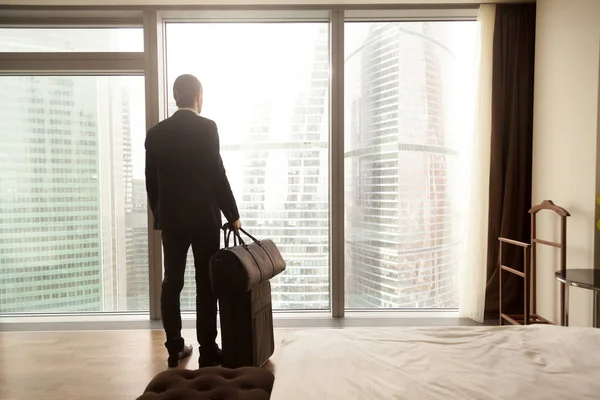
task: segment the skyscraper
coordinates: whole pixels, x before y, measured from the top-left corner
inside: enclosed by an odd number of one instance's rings
[[[327,29],[322,27],[316,37],[312,68],[306,82],[305,89],[297,95],[291,116],[288,120],[293,121],[287,138],[289,151],[286,152],[285,161],[272,156],[269,160],[272,171],[282,169],[287,163],[287,173],[281,185],[276,181],[265,187],[265,193],[274,193],[287,186],[287,191],[282,193],[279,207],[281,211],[279,221],[272,222],[273,226],[261,232],[264,236],[274,238],[286,258],[287,270],[273,281],[273,306],[278,309],[329,309],[329,104],[329,41]],[[275,139],[282,134],[274,126],[270,132]],[[278,175],[274,173],[268,173],[269,178]]]
[[[0,125],[0,312],[42,311],[101,311],[103,306],[102,233],[101,224],[98,147],[98,110],[87,98],[98,95],[95,80],[84,77],[2,77],[0,81],[2,118]]]
[[[346,233],[347,306],[361,308],[431,308],[456,306],[454,267],[455,240],[452,224],[452,206],[448,200],[447,160],[458,155],[445,144],[443,84],[443,63],[452,54],[437,40],[443,32],[431,33],[432,23],[369,23],[367,35],[357,48],[346,56]]]
[[[148,249],[148,227],[147,198],[145,181],[141,179],[133,179],[133,197],[132,208],[126,213],[127,219],[127,298],[128,310],[147,310],[149,305]]]
[[[131,129],[129,118],[129,111],[130,103],[128,89],[115,84],[110,77],[97,77],[96,81],[98,90],[97,105],[99,111],[98,118],[98,136],[100,201],[102,242],[103,304],[102,309],[114,311],[126,310],[127,302],[127,243],[126,214],[132,207],[132,179]]]
[[[0,77],[1,100],[0,142],[0,312],[53,312],[114,311],[126,309],[127,284],[126,259],[128,240],[126,233],[126,211],[132,208],[132,161],[129,88],[120,84],[119,77],[65,76]],[[85,35],[68,35],[60,31],[49,31],[44,35],[37,35],[34,42],[26,34],[3,38],[17,50],[58,51],[83,48],[87,46],[107,47],[115,38],[105,32],[89,32]]]
[[[244,165],[242,170],[231,169],[230,174],[239,174],[235,179],[242,181],[237,194],[243,224],[254,236],[271,239],[277,244],[287,263],[287,270],[272,281],[273,308],[278,309],[327,309],[329,305],[329,200],[328,147],[329,53],[327,28],[323,27],[316,35],[311,68],[302,79],[299,91],[287,97],[275,91],[255,94],[252,105],[252,119],[243,143],[222,146],[223,152],[243,152]]]

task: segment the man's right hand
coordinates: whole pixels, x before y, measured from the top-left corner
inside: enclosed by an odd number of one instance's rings
[[[234,230],[238,230],[241,229],[242,225],[240,220],[238,220],[236,221],[231,224]]]

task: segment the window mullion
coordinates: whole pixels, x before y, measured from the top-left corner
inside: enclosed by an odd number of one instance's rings
[[[345,279],[344,256],[344,147],[344,11],[333,11],[331,20],[330,49],[332,77],[331,84],[331,98],[330,171],[331,176],[330,197],[331,251],[331,293],[332,315],[335,319],[344,317],[345,305],[344,283]]]
[[[147,130],[154,126],[164,118],[164,103],[162,95],[164,91],[162,64],[164,40],[163,31],[163,24],[156,11],[145,11],[144,16],[145,79],[146,107],[146,126]],[[160,302],[163,266],[161,237],[159,231],[153,230],[153,219],[150,207],[148,209],[149,290],[149,299],[150,319],[155,320],[161,319]]]

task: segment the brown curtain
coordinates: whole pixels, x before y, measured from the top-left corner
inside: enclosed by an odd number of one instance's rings
[[[535,37],[535,4],[520,4],[518,5],[497,5],[493,46],[492,121],[491,148],[490,195],[487,272],[488,281],[486,290],[485,311],[486,318],[497,318],[499,314],[499,250],[498,237],[502,236],[521,241],[530,242],[530,221],[528,211],[531,205],[534,63]],[[509,313],[523,313],[523,279],[505,274],[503,294],[504,306]],[[505,251],[503,255],[506,265],[523,271],[523,256],[522,249],[505,246]]]

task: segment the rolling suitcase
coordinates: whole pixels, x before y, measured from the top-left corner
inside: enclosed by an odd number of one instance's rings
[[[270,279],[284,271],[286,265],[276,245],[270,240],[259,241],[241,229],[241,231],[252,239],[252,243],[246,244],[237,231],[232,231],[227,224],[223,227],[225,248],[220,250],[211,258],[210,265],[211,286],[219,301],[219,305],[222,345],[222,367],[235,368],[246,366],[261,366],[270,358],[274,351],[274,341]],[[229,239],[232,232],[234,236],[234,246],[229,248]]]
[[[235,368],[247,366],[261,367],[272,355],[275,348],[274,340],[270,281],[266,281],[247,292],[230,295],[219,299],[220,320],[222,344],[222,366],[226,368]]]

